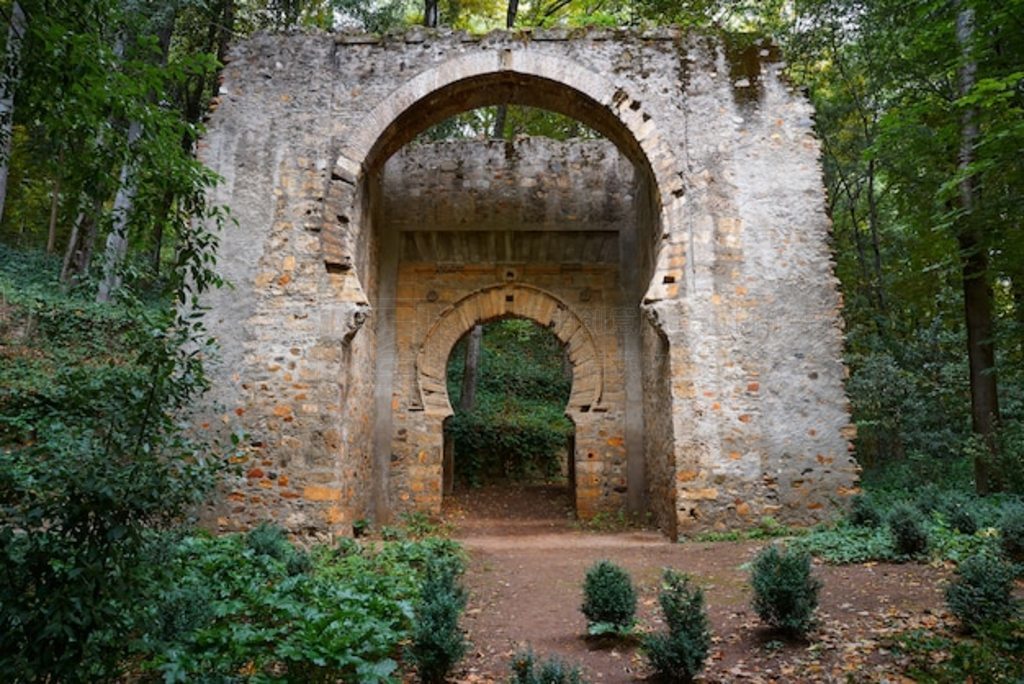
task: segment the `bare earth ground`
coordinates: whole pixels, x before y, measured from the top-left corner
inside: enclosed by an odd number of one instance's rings
[[[662,568],[672,567],[689,573],[704,587],[714,636],[711,654],[702,680],[706,682],[792,682],[901,681],[898,655],[888,649],[888,636],[907,627],[949,625],[942,593],[950,571],[916,564],[898,565],[875,563],[842,567],[816,566],[815,572],[824,582],[819,610],[820,624],[807,643],[784,643],[761,626],[750,608],[746,571],[742,568],[766,542],[671,543],[655,531],[587,532],[572,524],[565,490],[540,486],[502,487],[461,492],[446,500],[445,515],[468,552],[469,562],[465,582],[471,594],[463,623],[473,644],[454,680],[462,682],[506,681],[510,656],[528,644],[538,656],[556,656],[581,666],[588,680],[602,683],[643,681],[650,674],[635,646],[597,644],[585,638],[586,622],[580,611],[582,582],[587,567],[606,558],[629,569],[639,592],[639,622],[646,630],[662,629],[656,595]]]

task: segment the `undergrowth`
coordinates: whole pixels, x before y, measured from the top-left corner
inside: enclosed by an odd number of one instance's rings
[[[951,634],[919,629],[906,632],[893,641],[892,648],[909,661],[903,673],[914,681],[923,684],[960,684],[964,682],[1013,683],[1024,681],[1024,621],[1015,619],[987,626],[969,638],[962,638]]]
[[[1013,559],[1017,548],[1015,540],[1024,538],[1024,508],[1019,497],[1013,495],[975,496],[969,488],[968,463],[949,462],[933,473],[938,483],[924,486],[916,485],[920,474],[908,464],[901,464],[885,473],[870,473],[864,477],[866,493],[853,501],[849,514],[835,523],[820,525],[792,542],[792,547],[810,554],[828,563],[840,564],[879,561],[901,562],[915,558],[930,562],[947,561],[958,563],[978,554],[1003,554]]]
[[[368,544],[348,540],[336,547],[318,546],[306,552],[295,547],[274,527],[260,527],[247,535],[187,536],[168,546],[159,563],[154,563],[148,594],[141,597],[133,648],[141,670],[159,673],[165,682],[205,680],[244,680],[324,682],[334,681],[389,682],[398,679],[398,644],[409,639],[417,623],[414,607],[420,599],[428,568],[442,564],[455,570],[461,567],[461,552],[454,542],[439,539]],[[294,558],[308,558],[304,568],[295,565]]]
[[[757,526],[747,529],[706,532],[693,536],[693,541],[704,542],[713,542],[734,541],[757,540],[796,536],[806,533],[805,529],[786,526],[770,516],[765,516],[760,519]]]

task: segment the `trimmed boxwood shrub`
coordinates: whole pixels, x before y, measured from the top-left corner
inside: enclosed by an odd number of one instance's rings
[[[946,598],[950,611],[956,616],[967,631],[973,631],[983,625],[1003,620],[1011,616],[1016,608],[1012,594],[1015,569],[1012,564],[991,554],[978,554],[967,559],[959,566],[957,578],[947,587]]]
[[[928,535],[921,512],[917,508],[904,504],[898,504],[891,510],[888,520],[888,526],[893,538],[895,550],[899,554],[905,556],[916,556],[927,551],[929,544]]]
[[[467,648],[465,637],[458,624],[460,615],[466,604],[467,596],[465,590],[458,582],[459,565],[447,558],[437,557],[428,561],[418,603],[415,612],[412,640],[407,652],[417,671],[421,682],[425,684],[442,684],[455,664],[463,657]]]
[[[788,552],[773,545],[762,550],[754,560],[752,566],[751,585],[754,593],[753,606],[759,617],[769,625],[791,636],[805,636],[815,625],[814,614],[818,604],[818,594],[822,585],[820,581],[812,575],[810,558],[806,553]]]
[[[667,568],[663,576],[663,584],[659,596],[659,602],[669,630],[668,634],[649,635],[643,642],[643,650],[656,673],[662,680],[689,684],[702,669],[710,647],[711,637],[708,618],[705,610],[703,590],[690,584],[689,576]]]
[[[874,501],[869,497],[862,494],[853,497],[847,518],[850,524],[860,527],[867,527],[872,528],[879,527],[882,523],[882,515]]]
[[[584,584],[584,601],[581,609],[588,621],[588,633],[592,635],[613,634],[625,635],[633,629],[636,606],[636,594],[628,573],[620,567],[606,560],[601,560],[587,571]]]

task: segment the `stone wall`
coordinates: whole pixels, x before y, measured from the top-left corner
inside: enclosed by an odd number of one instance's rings
[[[445,384],[447,361],[454,344],[474,323],[509,316],[525,317],[549,328],[566,344],[575,375],[567,412],[576,426],[576,509],[583,517],[622,508],[626,489],[623,324],[619,303],[619,233],[635,233],[633,165],[605,140],[567,142],[526,138],[514,141],[458,141],[410,145],[389,160],[383,174],[381,232],[399,234],[400,250],[395,303],[396,355],[393,384],[394,427],[389,476],[392,508],[437,510],[441,504],[442,422],[451,412]]]
[[[610,274],[592,293],[609,298],[606,281],[620,283],[615,306],[624,320],[614,337],[626,413],[608,430],[595,477],[602,506],[638,501],[654,512],[669,533],[753,523],[767,513],[798,524],[828,517],[856,487],[856,466],[848,452],[852,431],[844,395],[837,290],[827,243],[829,228],[809,104],[785,85],[768,49],[738,55],[714,40],[669,31],[494,34],[481,38],[419,30],[387,39],[314,33],[256,37],[234,48],[201,157],[225,179],[212,198],[230,206],[238,223],[224,234],[219,267],[235,288],[211,295],[209,324],[222,346],[207,424],[248,434],[243,470],[211,512],[221,527],[245,526],[271,516],[297,531],[345,532],[359,516],[386,517],[418,478],[427,490],[436,479],[436,443],[397,445],[402,421],[425,421],[427,411],[405,416],[409,350],[420,333],[397,319],[396,299],[410,277],[432,281],[435,292],[450,291],[449,303],[495,282],[497,264],[511,263],[576,310],[580,285],[599,271],[573,271],[573,285],[559,285],[575,238],[594,250],[583,261]],[[552,109],[578,118],[606,136],[633,165],[630,210],[606,206],[607,186],[589,192],[571,176],[544,214],[521,217],[561,227],[557,241],[539,234],[510,250],[481,246],[495,235],[526,233],[503,206],[464,213],[499,189],[447,184],[445,168],[429,169],[439,212],[460,216],[481,235],[457,241],[472,246],[459,271],[442,272],[454,251],[427,251],[414,231],[385,230],[386,161],[427,126],[468,108],[505,101]],[[610,448],[621,437],[644,452],[622,470]],[[533,197],[527,175],[508,186],[511,197]],[[632,243],[613,226],[633,215]],[[505,154],[501,147],[473,154]],[[433,511],[436,499],[418,500]]]

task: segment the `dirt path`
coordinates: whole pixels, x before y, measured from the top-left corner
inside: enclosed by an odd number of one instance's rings
[[[628,569],[639,591],[639,622],[647,629],[661,629],[656,594],[662,568],[673,567],[692,574],[705,590],[715,640],[703,682],[845,682],[851,674],[859,681],[878,681],[899,671],[893,654],[885,648],[887,634],[911,624],[930,625],[944,620],[942,593],[949,572],[927,566],[876,564],[815,568],[824,582],[820,610],[821,625],[808,644],[783,644],[762,628],[748,606],[747,572],[742,568],[765,542],[671,544],[656,532],[593,533],[577,529],[571,522],[566,501],[553,497],[550,489],[524,488],[513,491],[487,490],[451,500],[445,510],[470,558],[465,579],[471,595],[463,623],[473,644],[457,679],[468,682],[505,681],[511,654],[528,645],[541,656],[555,655],[582,666],[588,679],[595,682],[636,682],[649,675],[635,647],[599,647],[585,640],[586,624],[580,610],[582,580],[587,568],[599,559],[608,559]]]

